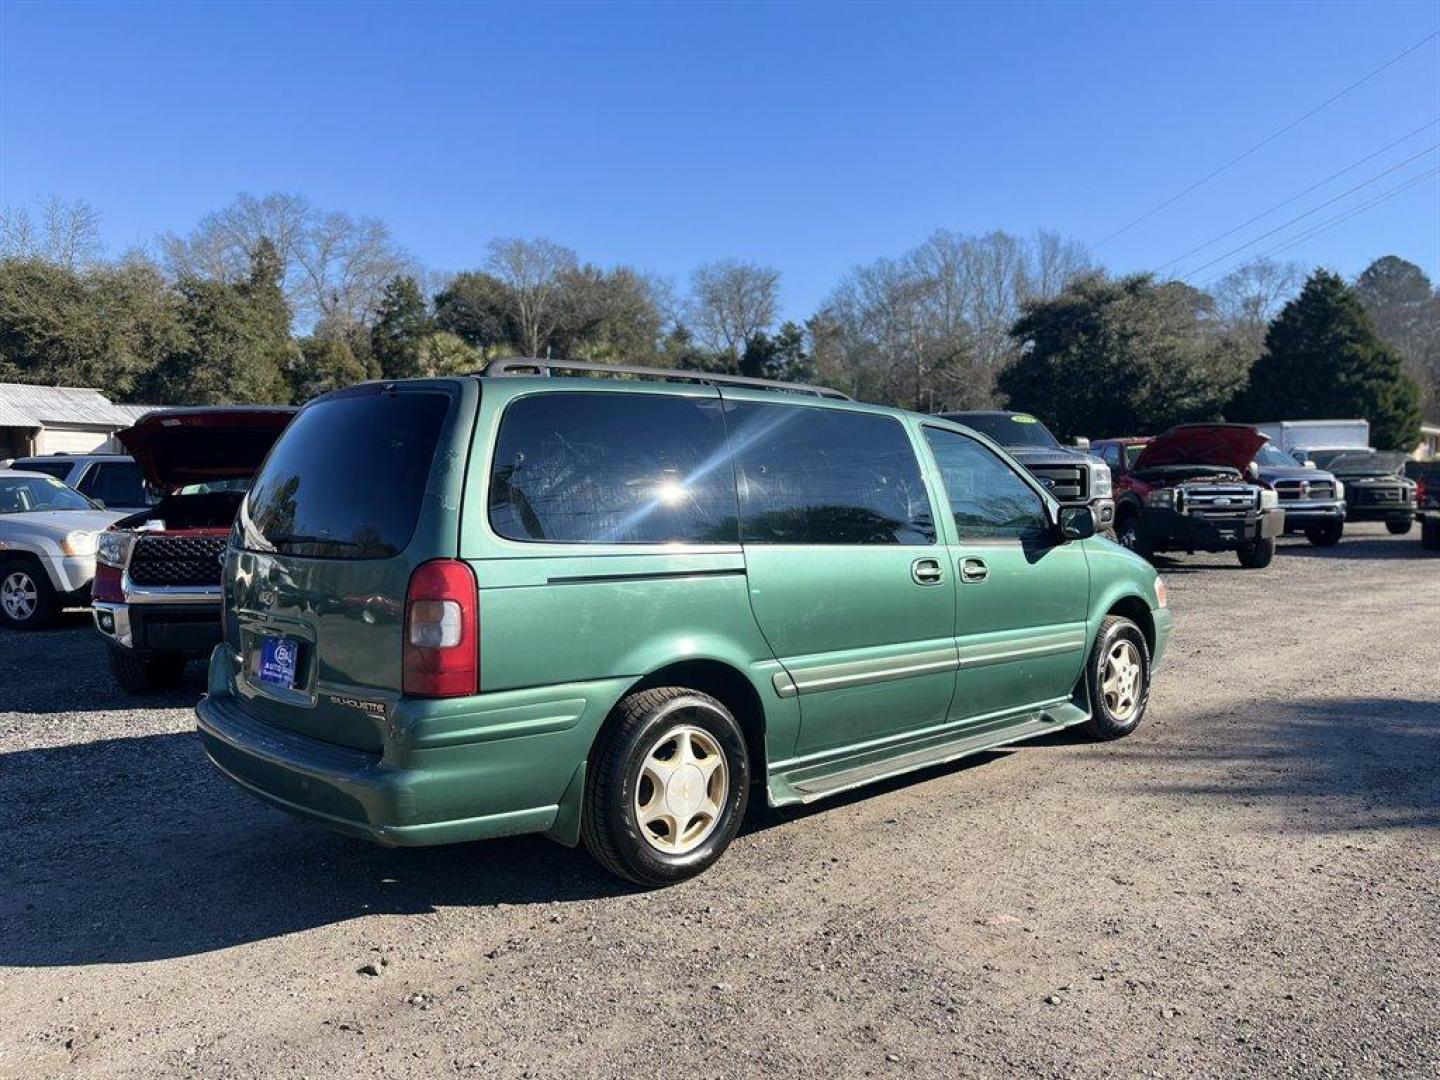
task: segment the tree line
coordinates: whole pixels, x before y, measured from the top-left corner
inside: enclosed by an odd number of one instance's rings
[[[94,386],[118,400],[162,404],[299,401],[358,380],[472,372],[497,355],[526,355],[719,371],[832,385],[862,399],[928,411],[1008,405],[1041,414],[1061,435],[1147,433],[1184,420],[1366,416],[1380,445],[1414,445],[1422,409],[1440,406],[1440,294],[1419,267],[1393,255],[1378,259],[1354,280],[1262,259],[1243,265],[1207,290],[1146,275],[1111,276],[1077,243],[1044,230],[1030,237],[937,231],[914,249],[853,268],[804,322],[781,321],[781,275],[759,263],[724,258],[697,266],[682,287],[633,267],[597,265],[549,239],[491,239],[473,268],[442,276],[428,272],[396,242],[383,222],[320,209],[299,195],[244,196],[205,217],[188,234],[161,236],[152,250],[103,259],[97,214],[86,204],[51,199],[33,212],[12,208],[0,213],[0,380]]]

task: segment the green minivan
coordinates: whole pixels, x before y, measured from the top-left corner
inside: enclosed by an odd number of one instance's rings
[[[552,361],[494,361],[481,376],[366,383],[308,403],[271,451],[243,504],[225,554],[224,630],[197,713],[205,751],[224,774],[266,802],[320,824],[391,845],[426,845],[534,832],[587,848],[607,870],[650,887],[680,881],[709,867],[737,834],[754,787],[774,806],[805,803],[876,780],[1078,724],[1102,740],[1135,730],[1172,626],[1163,586],[1148,562],[1095,535],[1089,508],[1060,508],[1026,471],[986,438],[943,419],[858,403],[824,388],[699,373]]]

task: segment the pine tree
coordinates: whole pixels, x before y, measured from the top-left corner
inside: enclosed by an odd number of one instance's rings
[[[1409,450],[1419,441],[1420,405],[1418,385],[1403,372],[1400,353],[1380,339],[1358,295],[1338,275],[1322,269],[1311,275],[1302,291],[1272,321],[1266,335],[1265,352],[1252,369],[1248,384],[1227,412],[1234,418],[1254,422],[1283,419],[1320,419],[1365,418],[1371,423],[1371,443],[1379,448]]]
[[[422,371],[421,343],[435,331],[435,324],[428,311],[424,297],[415,279],[406,274],[394,277],[387,283],[376,311],[377,319],[371,331],[372,351],[384,378],[405,378],[418,376]]]

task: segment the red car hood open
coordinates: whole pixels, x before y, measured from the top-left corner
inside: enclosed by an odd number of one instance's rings
[[[133,426],[117,433],[118,440],[137,461],[148,484],[168,493],[187,485],[248,478],[254,475],[265,455],[298,410],[285,406],[235,406],[164,409],[147,413]]]
[[[1196,465],[1227,466],[1243,473],[1267,438],[1251,427],[1238,424],[1188,424],[1174,427],[1149,442],[1132,467],[1137,470],[1170,465]]]

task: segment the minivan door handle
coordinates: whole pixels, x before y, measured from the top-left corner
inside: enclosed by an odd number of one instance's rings
[[[940,559],[925,557],[916,559],[912,563],[911,571],[912,579],[916,584],[924,586],[939,584],[943,579],[943,571]]]
[[[966,557],[961,560],[960,571],[962,581],[968,583],[979,583],[987,580],[989,573],[988,567],[983,559],[976,557]]]

